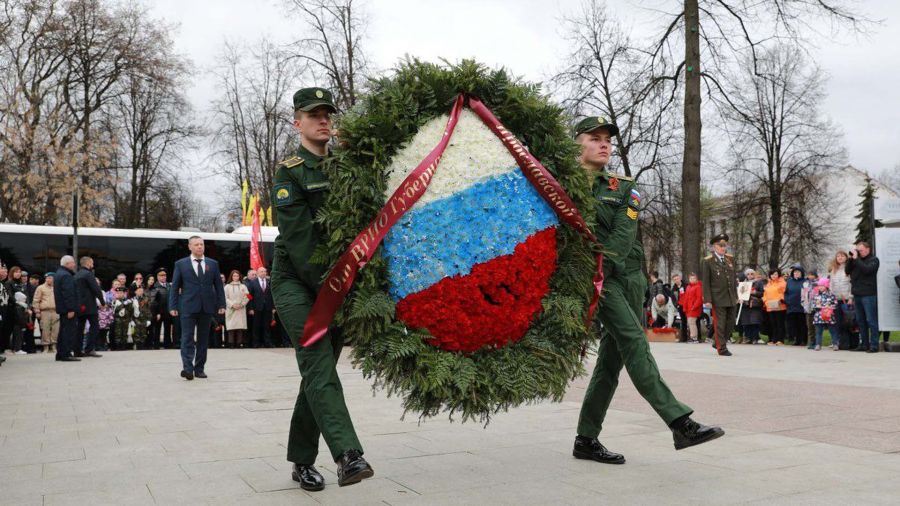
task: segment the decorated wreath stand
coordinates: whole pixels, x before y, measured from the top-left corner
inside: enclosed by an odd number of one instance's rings
[[[583,371],[581,352],[593,339],[585,324],[602,285],[602,255],[578,209],[592,209],[587,178],[576,162],[577,153],[560,109],[539,94],[539,88],[511,78],[502,70],[490,70],[471,61],[449,67],[413,61],[402,64],[392,77],[375,82],[371,94],[340,120],[341,144],[327,167],[332,190],[319,219],[331,240],[314,255],[314,261],[333,264],[314,305],[301,342],[307,345],[322,338],[333,320],[353,343],[352,362],[379,386],[404,398],[404,409],[428,418],[444,411],[487,423],[492,413],[543,399],[561,400],[569,380]]]

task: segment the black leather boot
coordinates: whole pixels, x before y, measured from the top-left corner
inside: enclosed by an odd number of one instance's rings
[[[297,482],[299,482],[302,489],[308,491],[320,491],[324,489],[325,484],[323,476],[317,471],[313,465],[306,465],[294,464],[292,474],[292,479]]]
[[[337,472],[339,486],[351,485],[359,482],[364,479],[372,477],[374,472],[370,465],[363,458],[359,450],[352,449],[343,453],[336,463],[338,464]]]
[[[601,444],[597,438],[589,438],[581,436],[577,436],[575,440],[573,451],[573,457],[580,459],[593,460],[597,462],[609,464],[624,464],[626,460],[623,455],[609,451],[606,447]]]
[[[704,443],[719,438],[725,434],[724,430],[718,427],[706,426],[694,421],[688,416],[687,416],[673,423],[671,428],[673,435],[675,449],[679,450]]]

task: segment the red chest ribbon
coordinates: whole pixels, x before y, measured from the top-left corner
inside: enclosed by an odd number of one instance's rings
[[[334,316],[350,289],[358,272],[370,259],[389,230],[419,199],[425,192],[453,133],[466,98],[461,94],[455,101],[442,138],[438,144],[406,178],[366,228],[356,237],[331,270],[317,296],[304,327],[304,333],[298,344],[307,348],[324,337]],[[570,198],[552,176],[493,115],[481,101],[474,97],[468,97],[469,106],[503,143],[519,165],[523,173],[561,220],[575,229],[590,242],[599,245]],[[595,289],[588,313],[588,325],[596,308],[603,283],[603,255],[598,253],[594,285]]]

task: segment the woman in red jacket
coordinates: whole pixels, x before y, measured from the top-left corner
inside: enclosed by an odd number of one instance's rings
[[[703,314],[703,294],[702,285],[695,273],[691,273],[689,277],[689,284],[685,290],[685,292],[679,300],[679,304],[682,308],[687,318],[687,324],[690,335],[690,342],[698,342],[698,318]]]

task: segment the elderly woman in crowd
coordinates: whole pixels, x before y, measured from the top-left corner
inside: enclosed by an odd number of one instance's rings
[[[764,290],[762,300],[769,322],[770,333],[768,345],[783,345],[785,337],[785,315],[787,308],[785,301],[785,297],[786,283],[778,269],[773,269],[768,272],[769,280]]]
[[[242,281],[240,272],[236,270],[232,270],[229,275],[229,281],[224,287],[226,302],[225,329],[226,329],[226,347],[233,348],[239,348],[244,342],[244,333],[247,328],[247,316],[246,307],[249,301],[249,291]]]
[[[828,276],[830,280],[830,290],[837,302],[835,314],[839,348],[848,349],[850,340],[849,337],[849,330],[844,326],[847,319],[852,311],[853,299],[851,288],[850,276],[846,274],[845,269],[848,258],[846,251],[837,251],[829,266]]]
[[[743,327],[744,333],[744,338],[742,343],[749,344],[759,344],[760,340],[760,327],[763,322],[763,306],[762,297],[764,289],[763,279],[757,279],[757,274],[752,268],[745,271],[745,280],[752,283],[749,300],[742,303],[742,307],[740,317],[740,323]]]

